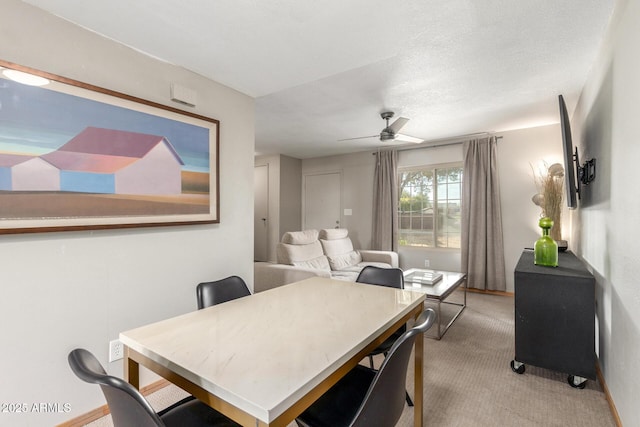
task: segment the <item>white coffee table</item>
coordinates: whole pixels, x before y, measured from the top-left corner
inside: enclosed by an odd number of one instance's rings
[[[457,272],[453,272],[414,268],[404,271],[405,283],[405,290],[417,291],[425,293],[428,300],[434,300],[437,304],[437,313],[438,317],[437,328],[437,335],[433,338],[441,339],[448,329],[460,315],[466,307],[466,297],[467,287],[465,274]],[[426,273],[441,273],[443,278],[432,285],[425,284],[412,280],[413,276],[419,275]],[[450,321],[443,327],[442,323],[441,306],[444,302],[444,304],[459,306],[459,309]],[[464,281],[463,303],[452,302],[446,300]]]

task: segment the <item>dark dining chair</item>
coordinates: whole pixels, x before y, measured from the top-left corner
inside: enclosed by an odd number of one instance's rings
[[[404,275],[402,270],[398,268],[385,268],[374,266],[366,266],[361,271],[356,281],[360,283],[391,287],[400,289],[404,289]],[[373,357],[380,354],[386,355],[394,343],[406,330],[406,325],[403,325],[370,353],[368,356],[371,369],[374,369]],[[412,401],[407,391],[406,400],[408,406],[414,406]]]
[[[296,419],[299,427],[347,427],[392,427],[396,425],[404,409],[405,397],[405,384],[408,366],[413,345],[417,336],[426,332],[434,323],[437,314],[430,308],[420,314],[413,327],[399,337],[391,348],[378,371],[359,364],[342,378]]]
[[[141,427],[179,427],[213,426],[226,427],[236,427],[240,425],[196,399],[190,396],[161,411],[156,413],[141,393],[133,386],[120,378],[107,375],[103,367],[93,354],[87,350],[79,348],[71,351],[67,359],[73,372],[83,381],[100,386],[105,397],[110,411],[114,427],[128,427],[132,426]]]
[[[208,282],[203,282],[197,285],[196,292],[198,309],[202,309],[214,305],[251,295],[247,286],[243,279],[237,276],[231,276],[220,280]]]
[[[400,289],[404,289],[404,276],[402,270],[398,268],[384,268],[373,266],[366,266],[361,271],[355,282],[375,285],[391,287]],[[368,355],[371,369],[374,369],[373,356],[380,354],[386,354],[400,335],[406,331],[406,325],[404,325],[395,332]]]

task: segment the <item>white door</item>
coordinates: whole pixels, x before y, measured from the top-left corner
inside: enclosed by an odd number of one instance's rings
[[[304,201],[303,224],[303,229],[315,229],[336,228],[340,228],[341,212],[341,172],[333,173],[305,175],[304,184]]]
[[[268,230],[269,226],[268,219],[268,190],[269,186],[268,169],[268,165],[254,166],[254,261],[268,261]]]

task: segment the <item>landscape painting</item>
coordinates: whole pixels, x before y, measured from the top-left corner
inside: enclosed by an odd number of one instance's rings
[[[19,83],[0,73],[0,233],[10,233],[218,222],[218,147],[219,121],[64,78],[28,69],[29,73],[48,77],[49,83],[42,86],[33,86]],[[16,67],[11,64],[0,61],[0,71]]]

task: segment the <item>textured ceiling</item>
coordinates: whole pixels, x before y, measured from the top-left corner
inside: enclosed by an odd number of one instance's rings
[[[338,140],[377,134],[385,125],[378,113],[389,109],[410,120],[401,132],[429,141],[476,132],[503,131],[559,122],[557,95],[563,93],[571,112],[604,36],[616,0],[384,0],[134,0],[113,0],[101,2],[81,0],[24,0],[36,6],[145,53],[193,71],[256,98],[256,152],[277,153],[302,158],[359,151],[387,145],[374,138],[349,141]]]

